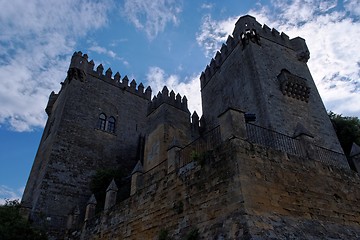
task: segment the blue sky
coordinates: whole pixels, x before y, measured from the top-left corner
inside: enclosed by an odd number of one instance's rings
[[[221,1],[159,0],[125,0],[121,1],[109,0],[0,0],[0,162],[0,204],[4,202],[4,198],[21,198],[22,192],[27,180],[47,117],[44,111],[50,91],[59,91],[60,84],[65,78],[71,56],[74,51],[82,51],[95,61],[95,65],[103,63],[105,70],[110,67],[114,73],[119,71],[122,76],[126,76],[152,88],[154,94],[165,85],[176,92],[188,97],[190,110],[201,114],[200,104],[199,76],[221,45],[232,32],[235,23],[239,16],[247,14],[253,15],[260,22],[287,34],[292,38],[298,36],[305,38],[310,51],[310,58],[308,65],[327,109],[344,115],[360,117],[360,50],[360,0],[354,0],[283,0],[255,1],[225,0]]]

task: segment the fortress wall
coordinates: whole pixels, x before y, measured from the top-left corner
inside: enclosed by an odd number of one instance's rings
[[[282,239],[297,238],[302,239],[314,239],[323,238],[346,239],[360,237],[360,209],[357,203],[360,198],[360,179],[358,175],[350,171],[322,165],[321,163],[288,155],[284,153],[258,146],[239,139],[231,139],[214,151],[213,157],[208,157],[203,166],[199,165],[186,173],[179,175],[175,172],[141,190],[130,198],[116,206],[108,212],[88,222],[83,229],[82,235],[83,239],[157,239],[164,230],[168,230],[168,235],[176,239],[183,239],[195,228],[199,230],[201,239],[246,239],[253,237],[260,239],[267,239],[271,238]]]
[[[245,218],[238,173],[238,169],[233,167],[232,162],[219,157],[227,152],[232,153],[230,144],[219,151],[216,159],[207,159],[212,162],[203,167],[199,165],[190,170],[179,175],[175,172],[170,173],[164,178],[139,191],[130,198],[111,209],[109,213],[105,213],[99,218],[92,219],[85,227],[81,239],[157,239],[166,229],[173,239],[184,239],[194,229],[198,229],[204,239],[210,239],[214,236],[236,236],[240,237],[246,235]],[[234,159],[229,153],[228,158]]]
[[[249,217],[248,223],[250,234],[265,239],[274,238],[293,239],[322,239],[326,238],[341,239],[354,239],[360,237],[360,208],[358,204],[360,197],[360,178],[358,174],[350,170],[340,169],[307,159],[296,157],[288,154],[258,146],[254,146],[239,140],[234,140],[239,143],[237,157],[239,165],[242,191],[246,211]]]

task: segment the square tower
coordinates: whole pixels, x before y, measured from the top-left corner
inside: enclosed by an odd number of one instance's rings
[[[237,21],[233,34],[216,54],[201,76],[201,88],[203,115],[207,129],[218,125],[218,116],[228,108],[235,108],[248,113],[256,114],[255,124],[268,129],[293,137],[299,134],[306,134],[311,135],[319,146],[339,152],[342,150],[308,67],[307,62],[310,55],[304,39],[298,37],[291,39],[285,34],[272,29],[265,25],[261,26],[254,17],[247,15],[242,17]]]
[[[139,148],[140,140],[145,133],[146,123],[147,107],[151,97],[151,90],[149,86],[145,91],[142,84],[137,85],[134,79],[131,83],[126,76],[121,81],[119,72],[113,76],[110,68],[104,73],[101,63],[95,70],[93,61],[88,61],[87,55],[78,52],[73,55],[67,76],[58,95],[52,92],[46,110],[48,118],[26,187],[22,199],[22,206],[28,210],[30,219],[34,222],[34,225],[45,227],[51,236],[58,238],[65,232],[68,218],[72,214],[79,215],[79,219],[83,218],[87,200],[91,197],[90,183],[97,170],[104,169],[122,169],[124,174],[129,174],[140,157]]]

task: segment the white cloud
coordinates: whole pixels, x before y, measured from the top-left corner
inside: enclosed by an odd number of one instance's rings
[[[312,17],[315,11],[316,6],[312,0],[297,0],[289,1],[277,0],[279,1],[275,1],[274,7],[276,7],[277,13],[278,14],[280,14],[282,19],[286,20],[288,24],[293,25],[301,23],[308,20],[308,19]]]
[[[0,185],[0,205],[4,205],[6,202],[6,200],[19,200],[20,202],[24,189],[24,187],[21,188],[16,190],[10,188],[4,185]]]
[[[212,19],[210,15],[204,15],[202,22],[201,31],[197,34],[196,39],[198,44],[204,48],[206,57],[211,57],[220,48],[222,43],[225,42],[228,36],[233,30],[234,24],[238,18],[238,16],[228,18],[228,19],[217,21]]]
[[[0,16],[0,51],[0,74],[1,78],[0,99],[2,106],[0,110],[0,125],[7,125],[15,131],[27,131],[44,125],[46,118],[44,110],[48,96],[51,91],[59,88],[59,82],[65,78],[66,70],[72,52],[77,38],[83,36],[89,31],[103,26],[107,21],[106,13],[110,7],[110,1],[69,0],[58,1],[54,0],[45,1],[37,0],[28,1],[14,0],[10,2],[0,0],[0,8],[2,12]]]
[[[170,90],[168,91],[174,90],[175,94],[179,93],[182,97],[185,95],[188,100],[188,107],[191,113],[194,111],[196,111],[200,117],[202,113],[201,107],[201,103],[199,75],[195,75],[188,78],[183,81],[180,81],[179,76],[172,74],[166,74],[164,70],[158,67],[150,67],[148,72],[146,76],[148,83],[151,87],[153,92],[153,95],[157,95],[158,92],[162,90],[165,85]]]
[[[214,4],[210,3],[203,3],[201,6],[202,9],[212,9],[214,6]]]
[[[310,21],[315,17],[320,14],[324,14],[333,9],[337,6],[337,0],[328,0],[324,1],[320,0],[272,0],[273,6],[274,9],[275,7],[275,11],[267,11],[267,15],[275,19],[280,22],[289,26],[293,25],[298,26]]]
[[[319,7],[320,11],[325,12],[330,10],[334,8],[334,6],[335,8],[337,4],[337,0],[331,0],[333,1],[327,0],[329,1],[321,1],[319,5]]]
[[[356,116],[360,116],[360,80],[360,54],[357,48],[360,37],[360,21],[348,15],[349,8],[352,8],[352,14],[356,14],[357,8],[356,1],[345,1],[345,8],[347,12],[336,9],[337,1],[328,1],[326,2],[317,0],[305,1],[296,0],[290,1],[278,0],[273,2],[272,9],[267,6],[260,6],[259,8],[249,11],[249,14],[255,16],[259,22],[284,32],[291,37],[301,36],[305,39],[309,48],[311,55],[308,65],[322,97],[327,109],[345,115]],[[223,41],[227,38],[223,36],[231,34],[238,16],[218,21],[211,20],[211,16],[206,16],[197,38],[198,42],[203,48],[206,56],[213,55],[219,48]]]
[[[104,54],[112,58],[116,58],[116,53],[111,50],[106,49],[106,48],[95,45],[92,46],[87,49],[90,51],[92,51],[100,54]]]
[[[149,39],[155,38],[159,33],[163,31],[168,23],[172,23],[176,25],[179,23],[178,16],[182,10],[181,1],[175,0],[154,0],[150,1],[142,0],[125,0],[124,7],[122,11],[126,18],[138,29],[145,31]]]
[[[360,16],[360,0],[344,0],[344,6],[347,11],[356,16]]]

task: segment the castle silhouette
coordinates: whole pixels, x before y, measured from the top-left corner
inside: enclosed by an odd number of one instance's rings
[[[110,68],[105,71],[101,64],[95,68],[93,60],[89,61],[87,55],[77,51],[73,54],[67,74],[59,93],[51,93],[46,109],[48,118],[21,203],[32,224],[46,229],[51,239],[155,239],[162,234],[178,240],[192,233],[205,239],[336,238],[360,237],[360,211],[356,203],[360,195],[358,175],[350,169],[311,75],[307,65],[310,54],[304,39],[298,37],[291,39],[285,34],[258,23],[254,17],[247,15],[239,18],[233,32],[202,73],[200,79],[203,115],[189,112],[186,97],[165,87],[153,97],[151,88],[113,72]],[[130,196],[118,204],[116,199],[119,183],[112,181],[106,191],[104,211],[95,216],[97,200],[88,186],[98,169],[121,168],[129,178]]]

